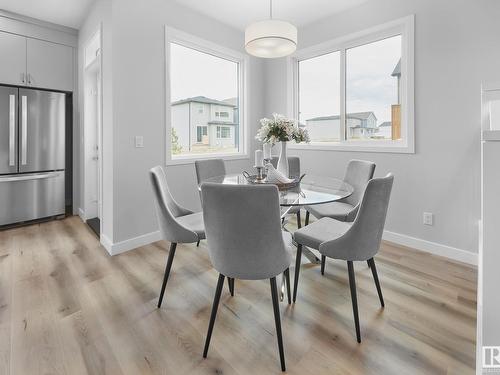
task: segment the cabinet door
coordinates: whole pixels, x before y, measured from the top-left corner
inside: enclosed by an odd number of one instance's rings
[[[30,86],[42,88],[69,91],[73,91],[73,48],[62,45],[34,39],[27,38],[27,62],[28,84]]]
[[[25,85],[26,59],[26,38],[24,37],[3,32],[0,32],[0,54],[1,58],[0,69],[0,83],[18,85]]]

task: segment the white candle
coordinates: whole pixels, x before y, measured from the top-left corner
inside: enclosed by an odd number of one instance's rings
[[[255,166],[258,167],[263,167],[263,151],[261,150],[256,150],[255,153]]]
[[[264,143],[263,146],[264,159],[271,159],[271,151],[272,145],[269,143]]]

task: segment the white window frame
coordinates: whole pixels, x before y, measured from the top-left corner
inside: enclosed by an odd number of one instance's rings
[[[290,148],[310,150],[323,150],[377,152],[415,153],[414,116],[414,14],[406,17],[399,19],[323,43],[299,50],[287,59],[287,84],[288,88],[287,109],[289,117],[298,119],[299,103],[299,80],[298,73],[299,61],[317,57],[328,53],[340,51],[340,74],[341,78],[340,97],[340,114],[341,130],[345,128],[346,110],[346,66],[346,50],[352,48],[375,42],[398,35],[402,36],[401,77],[401,126],[402,140],[387,140],[359,141],[345,140],[345,132],[341,131],[341,142],[325,142],[290,144]]]
[[[247,98],[247,92],[248,88],[247,79],[248,56],[239,52],[219,45],[215,43],[189,34],[169,26],[165,26],[165,70],[166,74],[165,89],[165,143],[166,165],[173,165],[194,163],[195,160],[221,158],[225,160],[244,159],[248,159],[249,139],[248,135]],[[170,43],[175,43],[205,53],[237,63],[238,63],[238,98],[239,120],[238,126],[240,127],[239,136],[239,152],[230,154],[226,153],[213,153],[186,155],[171,155],[171,97],[170,93],[171,89],[170,82]]]

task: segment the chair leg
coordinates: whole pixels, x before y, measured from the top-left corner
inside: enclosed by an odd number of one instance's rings
[[[232,297],[233,295],[234,297],[234,278],[229,278],[229,277],[227,278],[228,282],[229,291]]]
[[[278,344],[280,359],[281,367],[282,371],[286,371],[284,353],[282,336],[280,316],[279,305],[279,301],[276,280],[274,276],[270,281],[271,291],[275,321]]]
[[[300,211],[297,211],[296,215],[297,219],[297,226],[299,230],[302,226],[301,219],[301,215]]]
[[[291,294],[290,283],[290,279],[289,268],[287,268],[284,272],[286,286],[287,290],[288,304],[291,304]]]
[[[299,275],[301,262],[302,250],[302,245],[298,244],[297,248],[296,259],[294,279],[294,281],[293,302],[295,303],[297,294]]]
[[[321,255],[321,275],[324,275],[325,268],[326,262],[326,257],[325,255]]]
[[[375,264],[374,258],[372,258],[368,260],[369,265],[372,271],[373,276],[376,286],[381,305],[383,307],[385,307],[385,305],[383,297],[379,280],[378,275]]]
[[[212,308],[210,320],[207,334],[205,344],[203,355],[203,358],[206,358],[208,351],[212,333],[217,313],[219,303],[224,281],[225,276],[219,273],[219,276],[215,294],[213,303]]]
[[[371,264],[370,260],[367,260],[367,264],[369,268],[371,268]]]
[[[195,246],[199,247],[200,241],[199,239],[197,242],[197,245]]]
[[[360,328],[359,321],[358,308],[356,291],[355,276],[354,270],[353,263],[352,261],[347,261],[348,268],[349,280],[351,295],[352,300],[353,312],[355,322],[357,341],[359,344],[361,341]]]
[[[171,243],[169,253],[165,270],[164,275],[161,291],[158,302],[157,307],[160,308],[163,300],[164,294],[169,276],[175,254],[177,243]]]
[[[305,225],[306,227],[309,223],[309,218],[310,214],[309,211],[306,211]]]

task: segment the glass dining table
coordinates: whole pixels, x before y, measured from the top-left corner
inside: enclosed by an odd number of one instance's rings
[[[283,229],[287,230],[285,226],[287,214],[293,207],[301,207],[329,203],[341,200],[349,196],[353,193],[353,187],[342,180],[330,177],[309,175],[305,174],[296,186],[279,188],[279,194],[281,210],[281,216],[284,220]],[[250,184],[246,177],[241,174],[226,174],[226,175],[214,177],[207,179],[202,182],[208,182],[225,184],[240,185]],[[303,254],[313,263],[319,264],[320,260],[308,249],[303,247]],[[199,189],[202,188],[200,183]]]

